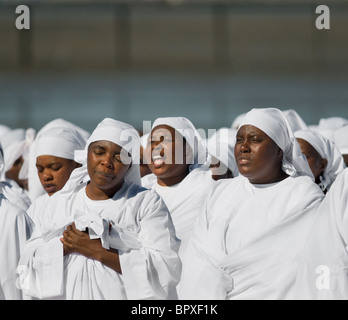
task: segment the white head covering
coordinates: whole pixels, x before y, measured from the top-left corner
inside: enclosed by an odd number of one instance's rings
[[[84,150],[87,140],[82,136],[80,132],[74,129],[65,127],[55,127],[48,130],[41,134],[37,141],[36,145],[35,156],[38,157],[44,155],[48,155],[62,158],[72,160],[74,160],[74,154],[75,150]]]
[[[333,117],[329,118],[324,118],[319,121],[319,123],[317,131],[323,136],[327,138],[334,143],[334,139],[335,131],[341,128],[346,125],[348,125],[348,120],[341,117]]]
[[[30,153],[28,163],[29,168],[28,171],[29,195],[32,202],[37,198],[46,193],[42,186],[38,177],[36,166],[36,157],[37,159],[36,148],[37,142],[44,133],[50,129],[58,127],[61,128],[67,128],[78,131],[86,142],[90,135],[88,132],[72,123],[60,118],[47,123],[38,133],[30,149]]]
[[[344,155],[348,154],[348,125],[347,125],[335,131],[334,140],[336,146],[339,150],[342,155]]]
[[[208,152],[206,144],[203,140],[199,133],[191,121],[186,118],[182,117],[169,117],[165,118],[160,118],[156,119],[152,126],[152,130],[158,126],[162,125],[166,125],[171,127],[181,134],[191,148],[193,152],[193,162],[190,166],[189,170],[191,171],[197,168],[203,167],[208,169],[211,161],[211,158]]]
[[[1,137],[5,135],[11,131],[11,128],[7,126],[3,125],[0,125],[0,140],[1,138]]]
[[[69,180],[65,186],[61,191],[61,193],[71,193],[80,184],[89,180],[87,164],[88,150],[91,143],[98,141],[109,141],[122,147],[121,158],[122,162],[126,164],[132,163],[132,165],[125,177],[125,182],[133,183],[141,186],[141,182],[139,165],[140,161],[140,139],[137,130],[129,124],[109,118],[105,118],[95,129],[87,142],[84,150],[75,151],[75,156],[74,160],[78,163],[82,164],[82,167],[74,170]],[[128,153],[132,156],[129,158]]]
[[[220,161],[233,172],[233,177],[238,177],[239,173],[238,167],[235,159],[234,150],[235,145],[236,141],[236,135],[237,131],[233,129],[227,128],[222,128],[215,132],[213,136],[209,139],[207,144],[209,153]]]
[[[308,131],[297,131],[295,134],[296,138],[302,139],[306,141],[319,153],[322,158],[327,160],[328,164],[326,168],[322,177],[320,177],[321,183],[320,181],[319,185],[323,191],[329,190],[332,184],[335,180],[338,174],[340,174],[346,167],[344,160],[341,154],[334,144],[328,139],[324,137],[319,133],[307,130]]]
[[[327,129],[325,130],[318,130],[317,132],[321,134],[321,136],[325,137],[326,138],[332,142],[334,142],[334,138],[335,132],[336,131]]]
[[[318,127],[319,131],[326,130],[331,130],[335,131],[340,128],[344,126],[348,125],[348,120],[344,118],[340,117],[332,117],[330,118],[324,118],[319,121],[319,125]]]
[[[244,113],[239,115],[234,119],[234,120],[231,126],[232,129],[237,130],[239,127],[241,122],[245,116],[246,114]]]
[[[241,124],[240,127],[247,125],[251,125],[256,127],[268,135],[278,146],[283,152],[283,161],[282,168],[284,172],[291,176],[310,176],[314,181],[314,178],[308,163],[305,157],[302,153],[299,145],[296,139],[289,123],[286,117],[279,109],[271,108],[265,109],[253,109],[246,115]]]
[[[11,169],[15,161],[21,157],[23,157],[24,161],[23,165],[19,174],[20,179],[28,179],[28,169],[27,162],[29,155],[30,148],[34,140],[36,132],[31,128],[26,130],[24,129],[19,129],[11,130],[1,137],[1,142],[3,147],[5,167],[4,165],[4,173]]]
[[[308,126],[295,110],[291,109],[283,111],[283,112],[288,120],[293,131],[294,132],[301,130],[308,130]]]

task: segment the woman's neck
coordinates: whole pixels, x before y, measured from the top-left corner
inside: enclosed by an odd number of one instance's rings
[[[284,180],[290,176],[283,171],[281,171],[277,176],[268,178],[269,179],[262,179],[262,182],[261,179],[257,181],[253,181],[252,179],[249,179],[249,182],[252,184],[258,185],[259,184],[265,185],[268,184],[272,184],[280,182]]]
[[[92,200],[97,200],[95,201],[102,200],[107,200],[113,198],[116,193],[122,188],[124,181],[111,189],[104,190],[95,185],[90,181],[86,187],[86,193],[88,197]]]
[[[178,176],[167,178],[163,178],[157,177],[157,183],[161,186],[166,187],[170,187],[178,184],[184,180],[187,176],[190,173],[188,172],[184,174],[182,174]]]

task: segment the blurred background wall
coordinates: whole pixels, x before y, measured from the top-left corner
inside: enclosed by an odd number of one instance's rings
[[[0,1],[0,123],[13,127],[32,127],[38,130],[49,121],[59,117],[69,120],[90,131],[105,117],[111,117],[128,122],[141,129],[142,121],[164,116],[187,116],[198,128],[209,129],[230,126],[235,117],[255,107],[274,107],[297,110],[308,124],[317,123],[321,118],[333,116],[348,117],[348,1],[330,0],[327,4],[331,11],[331,29],[318,31],[315,26],[316,15],[315,8],[323,2],[304,0],[247,0],[243,1],[195,0],[172,0],[164,1],[128,0],[90,1],[86,0],[54,1]],[[17,30],[15,9],[18,4],[27,4],[31,12],[31,30]]]

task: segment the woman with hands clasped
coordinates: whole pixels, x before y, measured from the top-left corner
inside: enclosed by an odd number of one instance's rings
[[[45,218],[40,228],[35,229],[33,236],[28,242],[20,263],[27,271],[20,276],[24,294],[28,297],[47,299],[173,299],[177,297],[175,288],[179,280],[181,269],[181,263],[177,253],[179,246],[174,227],[166,206],[157,194],[140,186],[139,159],[140,142],[138,134],[132,126],[112,119],[107,118],[99,124],[92,134],[84,150],[75,153],[75,161],[82,164],[81,168],[75,169],[70,179],[62,190],[50,197],[45,208]]]

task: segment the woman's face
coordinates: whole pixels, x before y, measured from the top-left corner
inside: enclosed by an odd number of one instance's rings
[[[236,159],[239,171],[244,176],[249,179],[250,182],[254,184],[267,184],[280,181],[285,178],[286,174],[281,169],[283,155],[282,151],[272,139],[261,130],[251,125],[245,125],[239,129],[236,139],[235,154]]]
[[[328,163],[326,159],[323,159],[313,146],[305,140],[303,139],[297,138],[297,140],[300,146],[302,153],[306,156],[308,163],[315,178],[316,183],[320,183],[320,176],[322,175],[326,168]]]
[[[60,190],[64,187],[66,183],[69,179],[72,172],[75,169],[79,166],[75,161],[63,158],[48,155],[45,155],[37,157],[36,166],[38,171],[38,175],[41,183],[43,187],[49,196],[51,196],[56,192]]]
[[[131,164],[127,164],[123,163],[121,153],[123,149],[118,145],[109,141],[103,141],[98,141],[91,144],[88,149],[88,160],[87,164],[88,168],[88,173],[91,180],[88,186],[88,196],[93,200],[102,200],[113,197],[118,190],[122,187],[125,175],[131,167]]]
[[[181,135],[173,128],[165,125],[161,125],[153,129],[151,133],[151,143],[148,144],[148,148],[151,148],[150,161],[148,161],[150,170],[157,176],[160,184],[169,186],[180,182],[185,178],[189,171],[188,167],[190,166],[186,164],[186,143]]]

